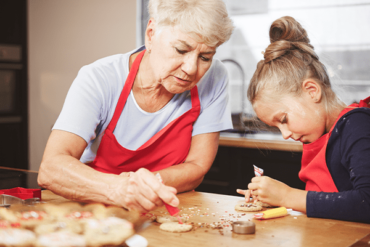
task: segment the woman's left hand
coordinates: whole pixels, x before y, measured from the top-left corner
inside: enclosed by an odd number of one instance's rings
[[[288,198],[288,194],[291,192],[292,188],[285,184],[279,181],[266,176],[262,176],[260,177],[254,177],[251,182],[248,186],[250,192],[254,199],[267,203],[274,206],[285,206],[285,199]]]

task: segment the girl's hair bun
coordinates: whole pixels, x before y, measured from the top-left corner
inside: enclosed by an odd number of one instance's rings
[[[270,28],[270,32],[269,32],[271,44],[267,48],[264,54],[265,64],[284,55],[289,53],[304,60],[308,63],[312,63],[312,58],[317,59],[319,58],[314,51],[313,47],[310,43],[306,30],[292,17],[288,16],[280,18],[273,22]]]
[[[270,41],[271,43],[282,40],[293,42],[301,42],[310,43],[306,30],[292,17],[288,16],[284,16],[274,21],[271,26],[270,29],[269,33],[270,37]]]

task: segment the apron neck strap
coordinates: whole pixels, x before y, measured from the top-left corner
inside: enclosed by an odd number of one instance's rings
[[[114,114],[110,123],[107,128],[109,131],[113,132],[121,114],[123,110],[129,94],[130,92],[136,77],[141,61],[145,53],[145,49],[138,54],[133,63],[130,70],[123,89],[120,96],[117,104],[115,110]]]

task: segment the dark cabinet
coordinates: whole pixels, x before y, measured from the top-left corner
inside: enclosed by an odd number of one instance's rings
[[[0,158],[0,166],[28,169],[28,92],[27,53],[27,0],[0,0]]]
[[[26,39],[27,34],[25,31],[26,27],[25,23],[27,22],[26,17],[27,9],[26,0],[1,0],[0,3],[0,43],[5,44],[18,44],[23,43]]]
[[[196,190],[197,191],[216,193],[230,195],[237,195],[236,188],[247,189],[248,184],[254,176],[254,171],[253,164],[263,169],[265,175],[278,180],[294,188],[304,189],[305,185],[298,177],[298,173],[300,168],[302,153],[300,152],[293,152],[269,150],[264,150],[243,148],[220,146],[218,152],[211,168],[200,185]]]

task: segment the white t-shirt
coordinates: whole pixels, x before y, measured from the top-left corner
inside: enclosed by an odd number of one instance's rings
[[[93,161],[95,157],[104,132],[113,116],[115,108],[129,72],[129,58],[131,54],[142,50],[146,47],[141,47],[128,53],[109,56],[82,67],[70,88],[61,112],[53,128],[70,132],[82,137],[88,144],[80,160],[84,163]],[[180,94],[176,94],[162,109],[153,113],[146,112],[139,107],[131,91],[113,133],[120,145],[130,150],[136,150],[159,131],[172,121],[180,116],[191,108],[191,100],[190,91],[186,91]],[[217,132],[233,128],[228,100],[228,78],[226,68],[219,60],[213,59],[211,67],[197,84],[201,108],[200,114],[193,126],[192,136],[205,133]]]

